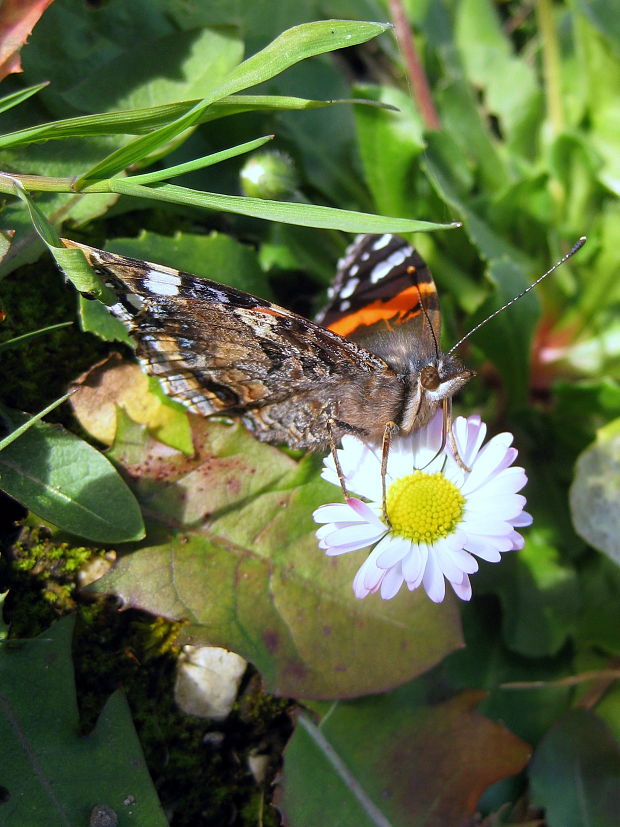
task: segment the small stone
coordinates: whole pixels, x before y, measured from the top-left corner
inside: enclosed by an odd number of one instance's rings
[[[223,720],[228,716],[236,699],[240,683],[248,663],[240,655],[218,647],[205,647],[185,646],[178,662],[175,689],[175,698],[179,706],[185,713],[216,720]]]

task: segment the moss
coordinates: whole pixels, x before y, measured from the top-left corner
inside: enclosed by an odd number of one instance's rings
[[[8,407],[34,412],[65,392],[68,384],[94,362],[101,358],[110,347],[93,336],[81,333],[76,322],[73,326],[40,336],[23,345],[3,352],[3,365],[2,400]],[[3,280],[0,285],[0,306],[8,316],[0,328],[0,342],[23,334],[61,322],[76,320],[76,295],[73,288],[65,284],[62,276],[51,261],[44,259],[37,263],[27,266]]]
[[[172,827],[230,824],[254,826],[261,818],[265,827],[275,827],[280,821],[270,802],[272,782],[280,765],[282,751],[291,731],[290,702],[262,693],[260,675],[250,670],[235,709],[223,723],[189,716],[179,711],[173,698],[178,649],[175,641],[182,625],[132,609],[120,612],[117,599],[92,598],[79,589],[77,576],[80,568],[104,551],[57,541],[46,528],[26,528],[3,557],[2,588],[10,588],[5,612],[12,637],[31,637],[46,629],[56,617],[74,610],[78,616],[74,640],[75,677],[82,731],[90,732],[110,694],[118,688],[125,690],[151,775]],[[255,750],[269,757],[269,769],[264,786],[257,785],[248,767],[248,755]]]

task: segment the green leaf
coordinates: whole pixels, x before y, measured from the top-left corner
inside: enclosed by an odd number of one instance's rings
[[[96,73],[91,72],[64,92],[63,97],[78,110],[87,111],[125,110],[169,104],[202,96],[205,90],[226,80],[243,58],[243,43],[233,27],[195,29],[184,31],[175,30],[158,37],[144,37],[132,44],[126,44],[122,54],[116,55],[105,64],[99,66]],[[105,76],[105,83],[100,82]]]
[[[536,140],[542,114],[542,95],[535,72],[529,62],[514,55],[512,45],[503,30],[496,8],[490,0],[464,0],[457,8],[455,26],[457,43],[467,77],[475,87],[481,88],[485,94],[485,107],[476,107],[479,113],[486,121],[487,110],[498,118],[500,130],[507,146],[525,157],[535,159],[538,148]],[[494,160],[495,172],[509,172],[500,162],[488,135],[471,148],[477,152],[483,169],[489,167],[488,161]],[[486,162],[482,154],[486,150],[490,156]],[[499,178],[494,178],[496,186],[502,182]],[[458,107],[458,100],[453,101]]]
[[[78,714],[71,658],[73,618],[64,618],[32,641],[0,646],[0,758],[3,794],[0,806],[0,819],[5,827],[21,827],[38,824],[81,825],[95,807],[105,805],[117,814],[119,827],[138,823],[164,827],[167,823],[156,796],[132,722],[128,705],[120,690],[111,696],[104,707],[93,732],[87,736],[78,736]]]
[[[191,417],[196,458],[190,459],[144,437],[142,446],[134,432],[127,444],[116,444],[113,454],[135,477],[137,494],[152,514],[148,544],[124,557],[116,568],[95,585],[98,592],[116,592],[131,606],[189,621],[184,633],[194,642],[206,641],[236,651],[257,665],[270,692],[297,697],[356,696],[396,686],[427,669],[460,644],[458,614],[452,602],[437,607],[422,592],[402,594],[392,601],[356,600],[352,591],[352,577],[365,553],[328,559],[318,548],[311,514],[318,505],[339,498],[337,490],[320,479],[316,462],[311,457],[299,463],[272,447],[259,443],[242,429]]]
[[[80,176],[76,183],[77,190],[90,179],[104,179],[117,174],[131,164],[141,159],[198,122],[203,112],[215,101],[270,79],[301,60],[320,54],[367,41],[389,28],[389,24],[370,23],[332,20],[315,22],[294,27],[284,32],[265,48],[244,61],[221,82],[212,87],[202,101],[185,115],[118,150]]]
[[[0,452],[0,487],[39,516],[66,531],[96,542],[105,543],[127,542],[145,536],[139,507],[130,490],[111,464],[101,453],[59,426],[37,422],[15,442]],[[5,416],[15,427],[25,419],[22,415],[4,410]]]
[[[371,233],[398,232],[402,233],[454,229],[457,224],[440,224],[410,219],[386,217],[316,205],[274,201],[268,201],[264,199],[209,193],[166,184],[152,187],[143,187],[125,179],[113,179],[109,182],[114,191],[124,194],[227,212],[269,220],[327,229],[336,229],[357,233],[364,232]]]
[[[425,148],[421,119],[408,94],[389,88],[363,86],[358,88],[359,94],[367,98],[375,98],[379,102],[395,107],[399,111],[389,111],[367,107],[355,107],[354,114],[365,180],[372,194],[377,211],[385,215],[408,215],[417,207],[411,199],[411,190],[414,161]],[[389,152],[384,151],[389,146]]]
[[[486,357],[494,363],[500,372],[509,391],[512,402],[518,404],[527,399],[529,388],[531,342],[540,311],[538,297],[532,292],[517,302],[474,334],[471,339],[471,344],[482,349]],[[505,256],[490,262],[487,274],[496,287],[495,293],[478,310],[474,317],[467,321],[470,329],[497,309],[516,296],[529,285],[525,267]]]
[[[257,254],[252,247],[222,233],[212,232],[207,235],[179,232],[171,237],[143,231],[135,238],[112,238],[106,244],[106,250],[134,258],[152,261],[203,277],[208,278],[271,300],[273,296],[269,283],[259,264]]]
[[[519,771],[527,761],[530,748],[502,727],[474,711],[484,692],[467,692],[438,704],[421,703],[414,684],[385,696],[362,699],[354,703],[321,704],[322,720],[316,725],[305,713],[299,716],[296,730],[286,749],[279,805],[288,824],[320,824],[328,811],[330,823],[363,827],[425,825],[461,825],[473,818],[479,797],[489,784]]]
[[[552,827],[582,827],[589,824],[598,827],[616,827],[620,810],[620,745],[602,721],[594,714],[584,709],[576,709],[556,724],[539,744],[529,769],[533,805],[545,809],[547,823]]]
[[[575,476],[570,492],[571,515],[576,532],[592,546],[610,557],[616,564],[620,565],[620,515],[618,511],[618,500],[620,493],[620,419],[616,419],[598,432],[596,442],[582,453],[576,464]]]
[[[502,625],[504,638],[510,649],[533,658],[557,654],[569,636],[574,630],[579,609],[579,584],[574,566],[563,560],[552,539],[548,538],[549,530],[539,528],[536,524],[526,531],[526,544],[522,551],[503,560],[501,567],[487,567],[478,575],[478,589],[480,593],[491,591],[498,594],[502,604],[503,616]]]

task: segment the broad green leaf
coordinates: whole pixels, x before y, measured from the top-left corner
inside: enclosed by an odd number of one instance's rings
[[[0,819],[5,827],[22,827],[38,824],[83,824],[95,807],[105,805],[117,815],[119,827],[140,823],[164,827],[167,823],[156,796],[132,722],[129,707],[120,690],[110,697],[103,709],[93,732],[86,736],[78,736],[79,720],[71,658],[73,618],[69,617],[58,622],[33,640],[0,646],[0,759],[3,795],[0,805]]]
[[[421,119],[408,94],[395,89],[363,86],[358,89],[360,95],[394,106],[399,111],[389,111],[373,108],[355,107],[354,114],[365,180],[372,194],[376,211],[388,215],[409,215],[417,206],[411,197],[414,161],[425,148]],[[391,151],[384,151],[388,145]]]
[[[589,824],[598,827],[616,827],[620,810],[620,745],[602,721],[593,713],[585,709],[576,709],[556,724],[538,746],[529,768],[533,805],[544,808],[548,827],[582,827]]]
[[[319,705],[322,719],[317,725],[305,714],[298,716],[296,730],[286,749],[280,784],[279,806],[288,824],[319,824],[328,811],[330,823],[346,825],[408,827],[415,825],[434,827],[465,825],[473,818],[481,794],[489,784],[520,771],[528,759],[529,747],[501,726],[485,718],[474,709],[485,693],[467,692],[437,704],[421,703],[413,685],[380,697],[362,699],[356,702]]]
[[[456,36],[460,54],[469,80],[476,86],[483,89],[486,96],[486,109],[496,116],[507,145],[526,157],[534,159],[537,151],[536,137],[542,115],[542,98],[535,72],[528,62],[513,55],[513,49],[502,28],[498,13],[490,0],[465,0],[458,5],[455,24]],[[494,155],[488,138],[481,143]],[[495,170],[500,172],[502,168],[495,157]],[[479,106],[480,114],[486,116]],[[496,184],[502,183],[496,178]]]
[[[85,111],[125,110],[164,105],[201,96],[214,85],[225,81],[243,57],[243,43],[231,26],[218,29],[203,28],[184,31],[175,30],[160,37],[145,37],[132,44],[126,44],[123,52],[64,92],[63,97],[78,110]]]
[[[509,556],[497,567],[488,567],[479,575],[478,592],[493,591],[499,595],[503,612],[503,635],[510,649],[523,655],[534,658],[557,654],[569,636],[574,630],[579,609],[579,586],[575,567],[562,559],[558,550],[547,536],[547,531],[535,525],[525,531],[526,541],[525,548],[517,554]]]
[[[607,39],[614,50],[617,57],[620,57],[620,22],[613,6],[603,0],[575,0],[571,4],[576,10],[584,16],[603,38]]]
[[[581,606],[575,637],[578,645],[581,649],[586,648],[605,653],[605,658],[610,654],[620,658],[620,567],[604,555],[597,555],[587,560],[580,568]]]
[[[577,462],[574,479],[570,493],[571,515],[575,531],[587,542],[610,557],[616,564],[620,565],[620,515],[618,509],[618,500],[620,493],[620,419],[616,419],[598,432],[596,442],[582,453]]]
[[[198,122],[203,112],[215,101],[270,79],[301,60],[326,52],[367,41],[390,27],[386,24],[334,20],[316,22],[294,27],[284,32],[265,48],[244,61],[222,81],[209,90],[204,99],[185,115],[118,150],[80,176],[76,184],[77,189],[91,179],[100,179],[112,176],[139,160]]]
[[[269,283],[258,262],[258,258],[254,249],[223,233],[212,232],[208,235],[178,232],[173,236],[165,236],[144,231],[136,238],[113,238],[106,243],[106,250],[135,258],[152,261],[220,282],[270,300],[273,298]]]
[[[486,357],[494,363],[500,372],[507,387],[513,404],[523,402],[527,397],[529,385],[531,341],[539,315],[539,300],[533,292],[521,299],[483,327],[472,336],[471,345],[484,351]],[[474,317],[468,320],[468,328],[473,328],[479,322],[517,295],[528,286],[527,272],[520,263],[503,256],[491,261],[487,273],[489,278],[496,288],[495,292],[478,310]]]
[[[203,192],[167,184],[144,188],[126,179],[111,179],[109,183],[111,188],[120,193],[226,212],[232,212],[261,219],[328,229],[336,229],[356,233],[365,232],[369,233],[398,232],[402,233],[454,229],[458,224],[440,224],[410,219],[386,217],[316,205],[274,201],[269,201],[262,199]]]
[[[101,453],[60,426],[37,422],[15,442],[0,452],[0,487],[39,516],[66,531],[96,542],[113,543],[139,539],[145,535],[139,506],[128,487],[111,464]],[[5,411],[5,418],[16,428],[25,419],[20,414]]]
[[[271,693],[308,697],[356,696],[396,686],[423,672],[460,644],[458,618],[454,603],[436,606],[421,592],[402,594],[390,602],[354,599],[351,580],[365,553],[329,559],[318,549],[311,513],[320,504],[340,498],[335,488],[320,480],[316,461],[308,458],[299,463],[276,449],[258,442],[242,429],[191,417],[196,458],[187,458],[134,433],[127,443],[116,444],[113,454],[136,481],[136,493],[151,515],[147,543],[122,559],[114,570],[97,583],[97,591],[118,593],[130,605],[169,617],[187,619],[186,637],[232,649],[255,663]]]

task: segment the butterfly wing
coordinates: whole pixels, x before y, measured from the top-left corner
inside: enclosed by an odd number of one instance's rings
[[[391,234],[358,236],[339,262],[335,281],[328,294],[328,303],[317,318],[320,323],[334,332],[363,344],[368,349],[383,356],[396,370],[417,369],[437,353],[441,330],[441,318],[437,290],[429,269],[420,255],[405,239]]]
[[[286,443],[294,447],[320,448],[347,431],[374,436],[394,414],[402,394],[401,381],[383,359],[343,337],[285,309],[241,291],[170,268],[102,251],[64,239],[65,245],[83,250],[90,264],[113,290],[119,301],[108,309],[128,326],[137,346],[137,353],[148,372],[158,377],[167,393],[198,414],[240,415],[252,431],[265,441]],[[366,419],[378,421],[375,429],[366,427]]]

